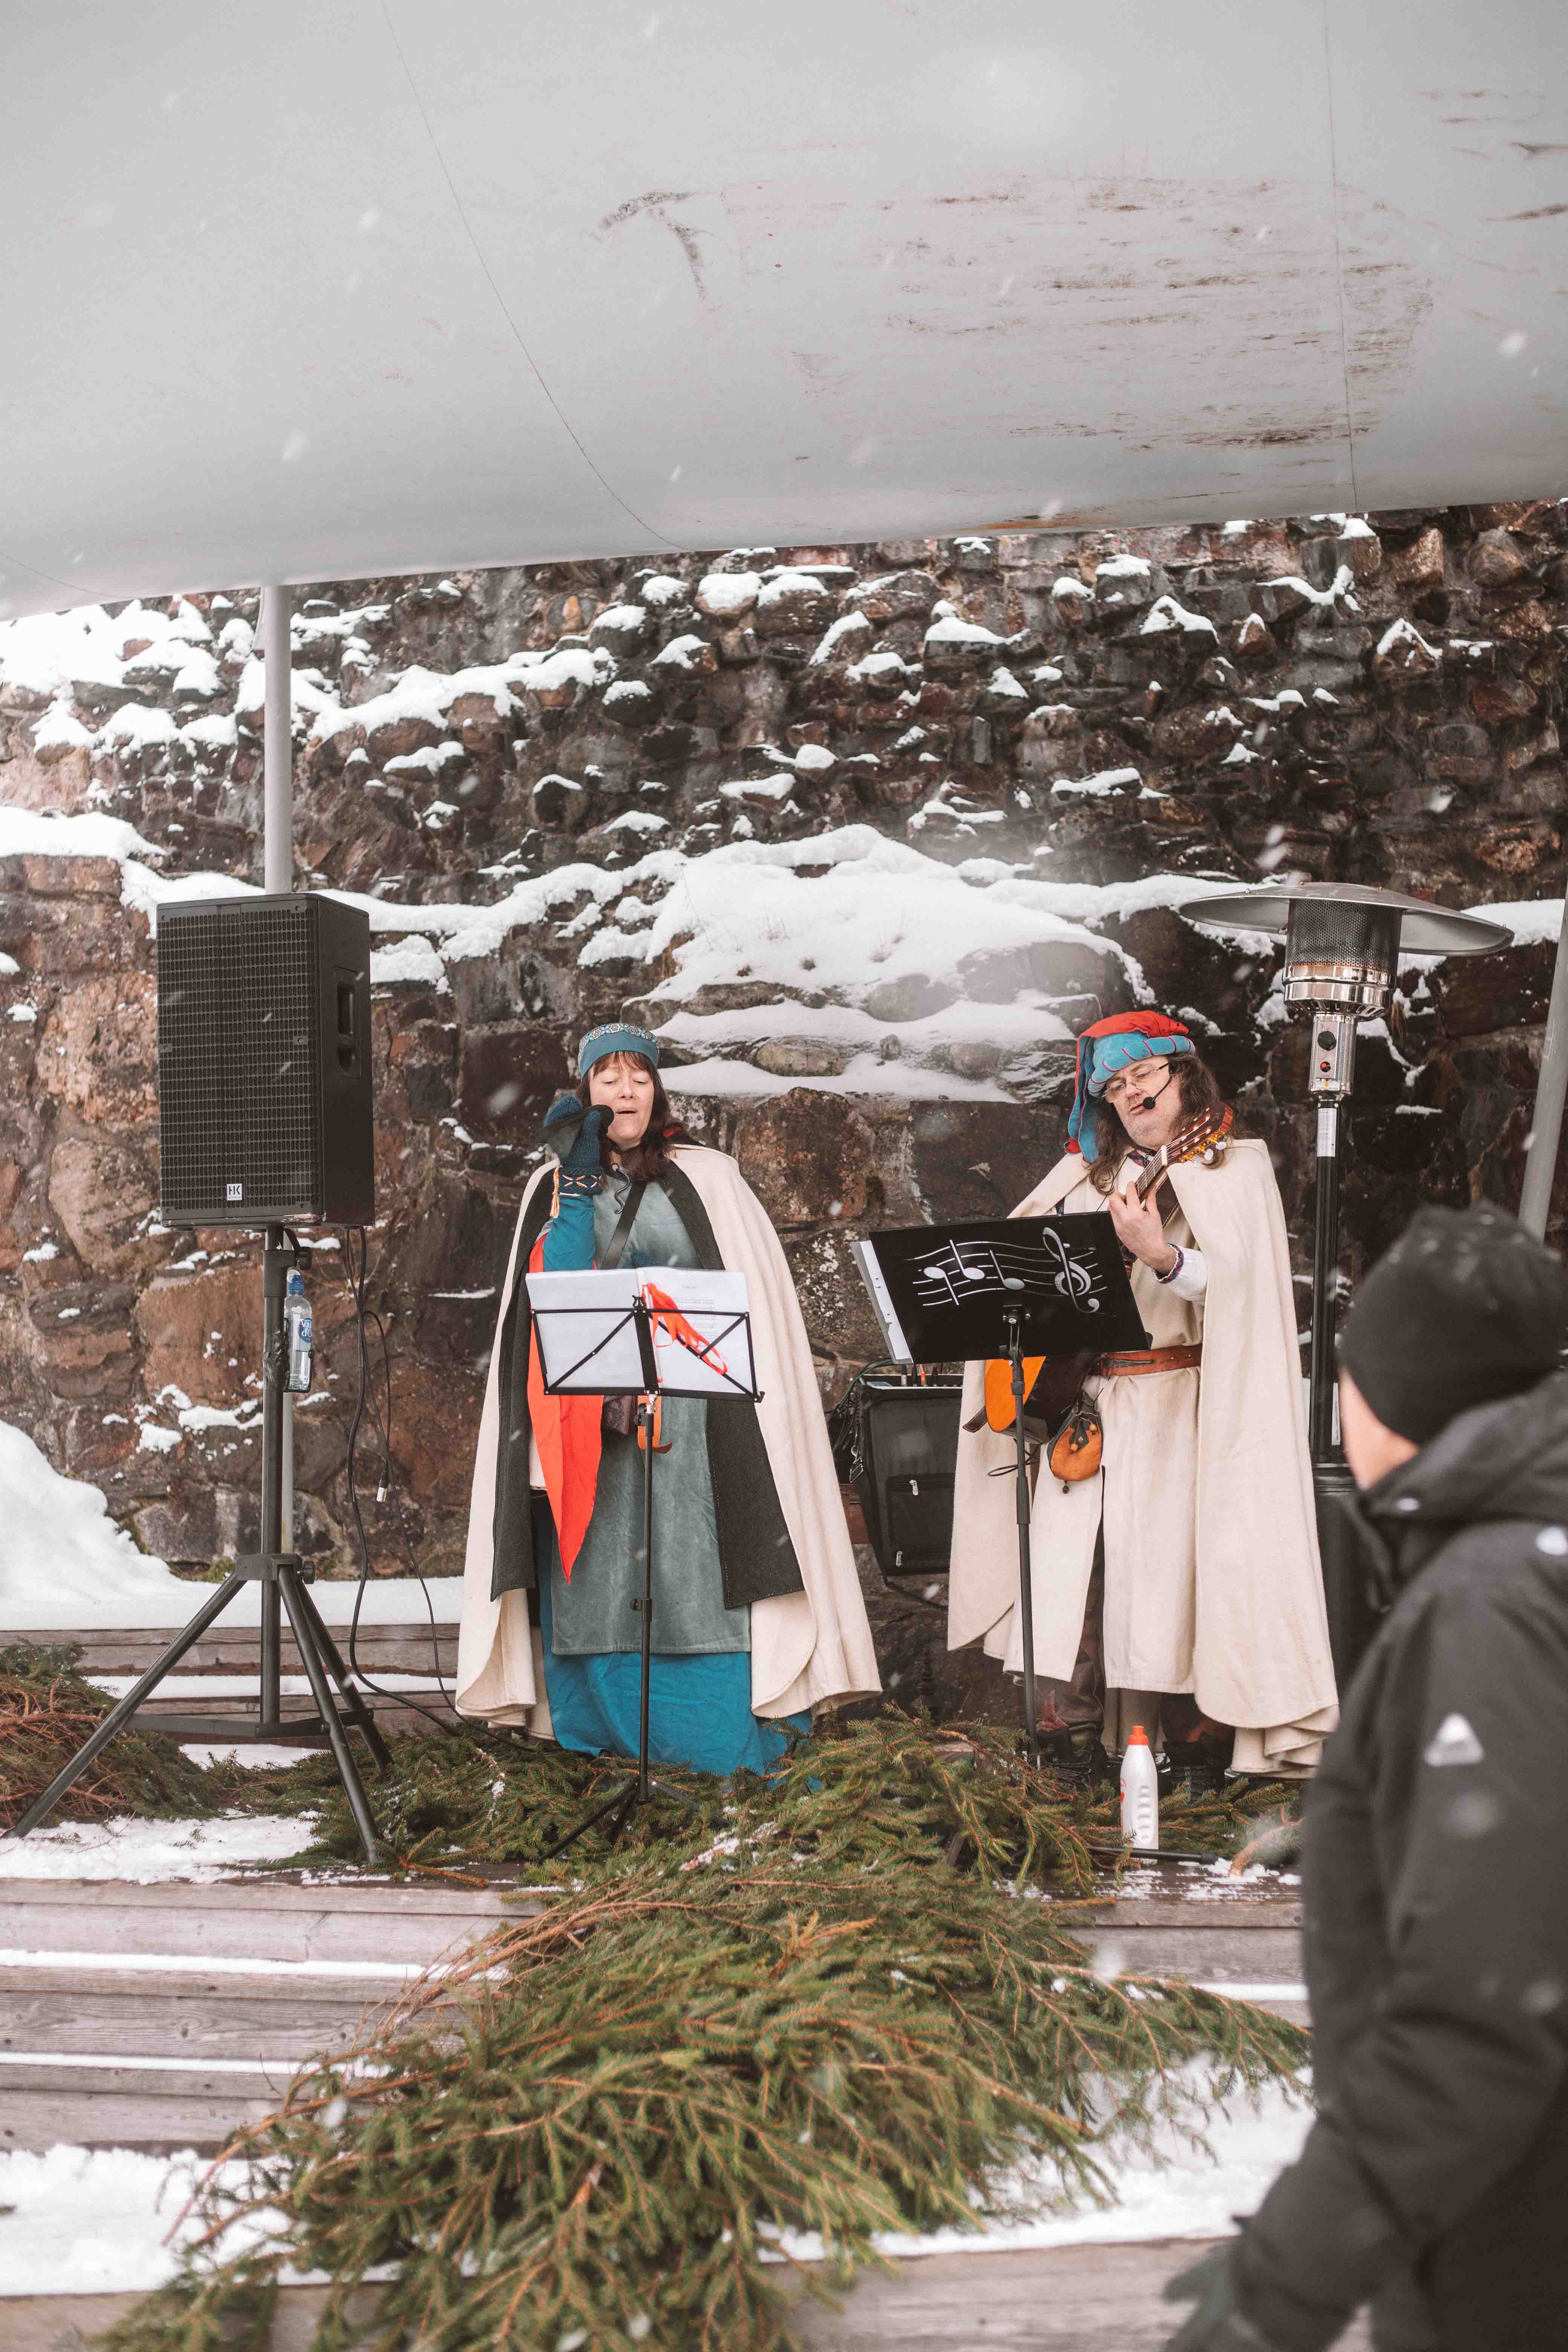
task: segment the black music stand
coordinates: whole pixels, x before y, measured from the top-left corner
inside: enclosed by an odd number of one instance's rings
[[[638,1758],[637,1773],[544,1851],[540,1860],[553,1859],[602,1821],[610,1820],[612,1843],[640,1808],[662,1799],[698,1813],[698,1801],[651,1773],[649,1755],[653,1599],[652,1568],[655,1413],[658,1397],[736,1395],[758,1402],[744,1276],[640,1265],[632,1268],[526,1276],[544,1390],[550,1394],[624,1395],[636,1383],[637,1438],[643,1449],[641,1594],[631,1602],[641,1620]],[[702,1305],[700,1297],[726,1289],[738,1293],[742,1304]],[[729,1369],[729,1355],[741,1359],[744,1378]]]
[[[301,1556],[282,1549],[283,1404],[289,1370],[284,1310],[288,1274],[298,1262],[299,1244],[282,1225],[265,1227],[262,1447],[259,1553],[239,1557],[228,1577],[150,1668],[122,1697],[15,1826],[18,1839],[44,1822],[70,1788],[249,1580],[260,1582],[259,1705],[254,1717],[153,1717],[144,1727],[177,1740],[221,1743],[270,1741],[331,1748],[368,1866],[385,1861],[348,1738],[349,1727],[361,1731],[384,1778],[391,1769],[391,1755],[308,1590],[314,1571]],[[284,1718],[280,1709],[281,1611],[286,1608],[318,1713],[314,1718]],[[342,1711],[332,1695],[331,1682],[337,1684]]]
[[[1098,1212],[949,1226],[892,1229],[855,1243],[854,1251],[890,1355],[904,1361],[927,1363],[1003,1357],[1011,1364],[1015,1449],[1014,1482],[1018,1549],[1026,1758],[1039,1761],[1032,1601],[1031,1495],[1024,1421],[1024,1354],[1076,1358],[1147,1348],[1151,1343],[1132,1295],[1121,1246],[1109,1212]]]

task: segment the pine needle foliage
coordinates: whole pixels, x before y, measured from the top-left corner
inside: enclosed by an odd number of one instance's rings
[[[247,2188],[215,2171],[196,2196],[199,2239],[178,2280],[112,2332],[114,2352],[262,2352],[285,2264],[332,2279],[313,2352],[788,2352],[795,2294],[826,2291],[777,2232],[810,2233],[839,2280],[875,2258],[878,2233],[970,2224],[1012,2168],[1047,2175],[1065,2200],[1108,2195],[1107,2158],[1166,2118],[1202,2135],[1203,2098],[1297,2075],[1306,2037],[1278,2018],[1180,1984],[1099,1976],[1071,1933],[1074,1908],[1122,1860],[1113,1795],[1022,1766],[1015,1736],[984,1725],[938,1728],[891,1711],[795,1745],[765,1780],[679,1777],[700,1810],[676,1826],[639,1815],[620,1850],[585,1841],[552,1862],[549,1848],[625,1769],[490,1734],[399,1740],[375,1809],[404,1868],[463,1875],[465,1863],[521,1863],[545,1894],[538,1914],[478,1945],[455,1971],[423,1980],[351,2051],[302,2070],[279,2113],[236,2140]],[[358,1844],[328,1758],[273,1771],[197,1767],[166,1738],[134,1729],[116,1739],[61,1810],[71,1818],[247,1811],[310,1815],[310,1861],[351,1857]],[[14,1822],[100,1719],[108,1703],[61,1653],[17,1645],[0,1654],[0,1822]],[[1267,1791],[1163,1807],[1163,1836],[1191,1853],[1278,1855],[1291,1829]],[[368,2281],[378,2298],[374,2323],[356,2316]]]
[[[661,1767],[662,1778],[683,1788],[698,1808],[693,1821],[710,1835],[774,1822],[810,1843],[837,1820],[861,1860],[877,1861],[896,1847],[922,1864],[945,1854],[989,1879],[1086,1891],[1121,1853],[1115,1790],[1089,1790],[1066,1773],[1023,1769],[1016,1733],[981,1723],[941,1727],[890,1708],[844,1731],[797,1742],[767,1780],[724,1782]],[[371,1784],[378,1823],[404,1869],[460,1871],[465,1861],[520,1864],[550,1877],[550,1848],[626,1774],[622,1759],[578,1757],[515,1735],[468,1729],[455,1737],[410,1737],[392,1742],[393,1775]],[[201,1768],[173,1742],[138,1724],[119,1735],[62,1802],[58,1820],[102,1820],[123,1815],[199,1818],[229,1811],[313,1817],[301,1843],[311,1864],[356,1861],[360,1843],[330,1755],[305,1752],[297,1764],[258,1771],[233,1761]],[[0,1652],[0,1827],[11,1826],[101,1720],[111,1702],[74,1669],[79,1651],[16,1644]],[[1163,1803],[1161,1834],[1173,1849],[1216,1857],[1238,1852],[1278,1864],[1291,1853],[1293,1800],[1263,1790]],[[620,1851],[664,1850],[665,1824],[639,1814]],[[603,1830],[573,1848],[572,1869],[605,1861],[613,1850]]]
[[[1024,1769],[1016,1733],[981,1723],[939,1727],[890,1708],[833,1735],[798,1741],[768,1777],[727,1783],[660,1766],[661,1779],[685,1789],[706,1832],[748,1834],[765,1822],[806,1843],[842,1837],[847,1865],[876,1864],[896,1851],[921,1867],[945,1856],[989,1880],[1086,1892],[1123,1853],[1115,1790],[1090,1790],[1067,1773]],[[551,1877],[550,1847],[626,1776],[624,1761],[573,1756],[520,1738],[510,1741],[490,1736],[395,1741],[394,1780],[376,1784],[374,1800],[384,1833],[406,1869],[461,1868],[463,1859],[515,1863]],[[1229,1855],[1268,1830],[1267,1860],[1279,1862],[1294,1832],[1282,1820],[1279,1790],[1266,1787],[1245,1792],[1170,1800],[1162,1805],[1162,1837],[1173,1850],[1207,1856]],[[327,1759],[283,1776],[251,1775],[239,1801],[257,1810],[298,1810],[303,1787],[318,1808],[312,1861],[352,1860],[358,1853],[357,1832]],[[620,1852],[665,1850],[667,1818],[637,1814]],[[613,1849],[602,1830],[572,1848],[571,1870],[605,1861]]]
[[[1295,2075],[1306,2037],[1279,2019],[1184,1985],[1098,1976],[1071,1933],[1072,1906],[1041,1899],[1043,1886],[1086,1890],[1101,1833],[1092,1805],[1025,1773],[1003,1734],[949,1735],[894,1715],[802,1744],[766,1784],[708,1790],[714,1821],[592,1864],[574,1851],[537,1913],[477,1947],[455,1972],[423,1981],[350,2053],[303,2071],[277,2115],[236,2140],[249,2185],[237,2199],[215,2174],[196,2200],[201,2240],[181,2279],[113,2333],[114,2352],[212,2352],[260,2344],[282,2263],[333,2281],[314,2352],[363,2344],[383,2352],[786,2351],[799,2271],[774,2261],[777,2231],[816,2233],[837,2278],[874,2258],[877,2232],[967,2225],[1006,2167],[1045,2171],[1067,2199],[1107,2196],[1106,2155],[1170,2117],[1201,2132],[1196,2067],[1210,2096]],[[534,1753],[474,1786],[479,1751],[445,1762],[494,1833],[510,1784],[517,1836],[537,1764],[568,1817],[592,1796],[594,1778]],[[351,2300],[370,2276],[384,2279],[374,2325],[352,2317]],[[436,1787],[415,1773],[402,1798],[413,1830]],[[452,1843],[452,1813],[424,1833]]]
[[[17,1643],[0,1649],[0,1830],[10,1830],[86,1741],[111,1703],[74,1670],[80,1650]],[[205,1815],[215,1809],[215,1789],[208,1776],[169,1738],[131,1729],[110,1744],[61,1802],[57,1819],[95,1822],[132,1813],[165,1818]]]

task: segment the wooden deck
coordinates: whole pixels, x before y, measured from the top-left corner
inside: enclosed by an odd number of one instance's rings
[[[290,2074],[308,2055],[348,2046],[366,2014],[395,1997],[406,1981],[508,1916],[499,1895],[451,1886],[353,1880],[326,1886],[258,1877],[207,1885],[10,1880],[0,1886],[0,2147],[42,2149],[58,2141],[157,2151],[219,2148],[237,2124],[261,2117],[276,2105]]]
[[[302,2058],[349,2044],[365,2018],[417,1973],[520,1910],[500,1876],[488,1890],[353,1878],[325,1884],[252,1875],[208,1885],[8,1881],[0,1884],[0,2147],[40,2149],[60,2141],[158,2151],[219,2148],[237,2125],[268,2113]],[[916,2258],[890,2275],[867,2274],[837,2306],[802,2305],[798,2332],[806,2352],[865,2352],[894,2346],[964,2352],[1014,2345],[1050,2352],[1154,2352],[1179,2316],[1159,2300],[1163,2281],[1200,2251],[1191,2243],[1134,2243]],[[1134,1895],[1074,1914],[1074,1925],[1109,1967],[1266,1991],[1271,2004],[1300,2015],[1300,1907],[1288,1891],[1214,1890],[1214,1882],[1166,1869]],[[133,2295],[0,2298],[0,2352],[77,2352],[133,2304]],[[306,2352],[321,2298],[309,2288],[283,2294],[267,2352]],[[1363,2352],[1369,2339],[1358,2327],[1343,2343]]]
[[[307,2056],[344,2047],[407,1979],[520,1910],[500,1872],[488,1890],[351,1877],[322,1885],[294,1876],[240,1876],[215,1885],[0,1881],[0,2147],[42,2149],[57,2143],[215,2153],[238,2126],[270,2112],[293,2071]],[[797,2328],[805,2352],[871,2352],[893,2346],[968,2352],[1010,2346],[1065,2352],[1155,2352],[1181,2315],[1159,2300],[1163,2282],[1201,2251],[1190,2242],[1077,2245],[1050,2251],[919,2257],[890,2275],[868,2274],[836,2305],[803,2302]],[[1072,1925],[1109,1970],[1177,1976],[1241,1992],[1304,2021],[1300,1905],[1285,1889],[1227,1888],[1200,1874],[1163,1868],[1126,1896],[1073,1912]],[[0,2298],[0,2352],[79,2352],[139,2299],[130,2294]],[[244,1696],[200,1690],[202,1682],[257,1676],[257,1629],[216,1624],[169,1680],[163,1707],[243,1718]],[[173,1636],[164,1629],[39,1632],[39,1643],[82,1643],[82,1670],[103,1680],[139,1676]],[[412,1675],[425,1685],[413,1694],[439,1710],[428,1628],[365,1626],[358,1644],[371,1675]],[[300,2287],[283,2292],[266,2352],[307,2352],[322,2297]],[[424,1728],[418,1717],[395,1700],[374,1702],[389,1732]],[[455,1671],[456,1626],[438,1628],[441,1674]],[[286,1636],[283,1671],[297,1678],[301,1664]],[[1361,2326],[1342,2340],[1347,2352],[1366,2352]],[[308,1713],[308,1698],[289,1693],[285,1713]]]
[[[1151,2241],[978,2255],[956,2254],[911,2259],[889,2274],[868,2273],[834,2305],[802,2299],[796,2328],[805,2352],[1159,2352],[1185,2312],[1162,2301],[1163,2284],[1206,2250],[1198,2241]],[[0,2352],[81,2352],[96,2335],[132,2309],[139,2297],[130,2294],[0,2299]],[[320,2289],[283,2289],[264,2352],[308,2352],[324,2296]],[[1358,2320],[1340,2340],[1340,2352],[1371,2352],[1365,2322]],[[356,2305],[367,2324],[375,2307],[374,2290],[366,2290]]]
[[[397,1680],[390,1696],[365,1689],[363,1696],[383,1730],[391,1736],[431,1730],[429,1721],[406,1702],[411,1698],[444,1721],[456,1719],[440,1684],[452,1690],[457,1664],[458,1628],[455,1622],[437,1622],[433,1639],[430,1624],[363,1624],[355,1642],[359,1664],[373,1681]],[[259,1664],[259,1628],[219,1619],[193,1647],[141,1712],[138,1719],[155,1729],[160,1714],[195,1714],[234,1719],[237,1730],[255,1712]],[[79,1672],[104,1685],[114,1698],[148,1670],[175,1636],[176,1628],[93,1628],[30,1630],[25,1639],[41,1647],[79,1647]],[[314,1712],[296,1643],[285,1620],[281,1649],[284,1717],[301,1718]],[[328,1626],[342,1653],[347,1657],[347,1626]],[[209,1588],[193,1583],[193,1614]]]
[[[350,1878],[326,1885],[255,1875],[208,1885],[10,1880],[0,1894],[0,2147],[42,2149],[58,2141],[156,2150],[219,2147],[236,2125],[269,2112],[294,2068],[309,2054],[347,2047],[366,2013],[394,1998],[408,1979],[519,1911],[500,1880],[490,1890]],[[1175,1976],[1227,1988],[1301,2018],[1300,1905],[1278,1895],[1197,1901],[1174,1891],[1100,1905],[1074,1924],[1110,1969]]]

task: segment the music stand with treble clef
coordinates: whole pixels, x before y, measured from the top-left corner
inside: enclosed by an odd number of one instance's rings
[[[1024,1421],[1024,1355],[1080,1359],[1146,1348],[1152,1343],[1132,1295],[1119,1240],[1108,1212],[1096,1212],[939,1227],[901,1228],[871,1234],[853,1247],[890,1357],[911,1364],[1005,1358],[1011,1368],[1026,1758],[1038,1762],[1039,1748],[1033,1622],[1031,1535],[1032,1499]]]

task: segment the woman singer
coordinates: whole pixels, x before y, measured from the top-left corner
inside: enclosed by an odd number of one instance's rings
[[[719,1774],[765,1768],[819,1704],[877,1693],[880,1684],[801,1314],[784,1256],[764,1211],[727,1155],[693,1144],[671,1118],[652,1034],[618,1021],[590,1031],[578,1050],[579,1089],[556,1100],[544,1124],[551,1156],[531,1180],[521,1206],[492,1351],[473,1483],[458,1670],[458,1713],[518,1725],[580,1752],[637,1753],[640,1696],[642,1454],[637,1435],[600,1399],[544,1393],[523,1273],[609,1265],[726,1268],[746,1275],[759,1398],[662,1398],[655,1473],[650,1753],[655,1760]]]

